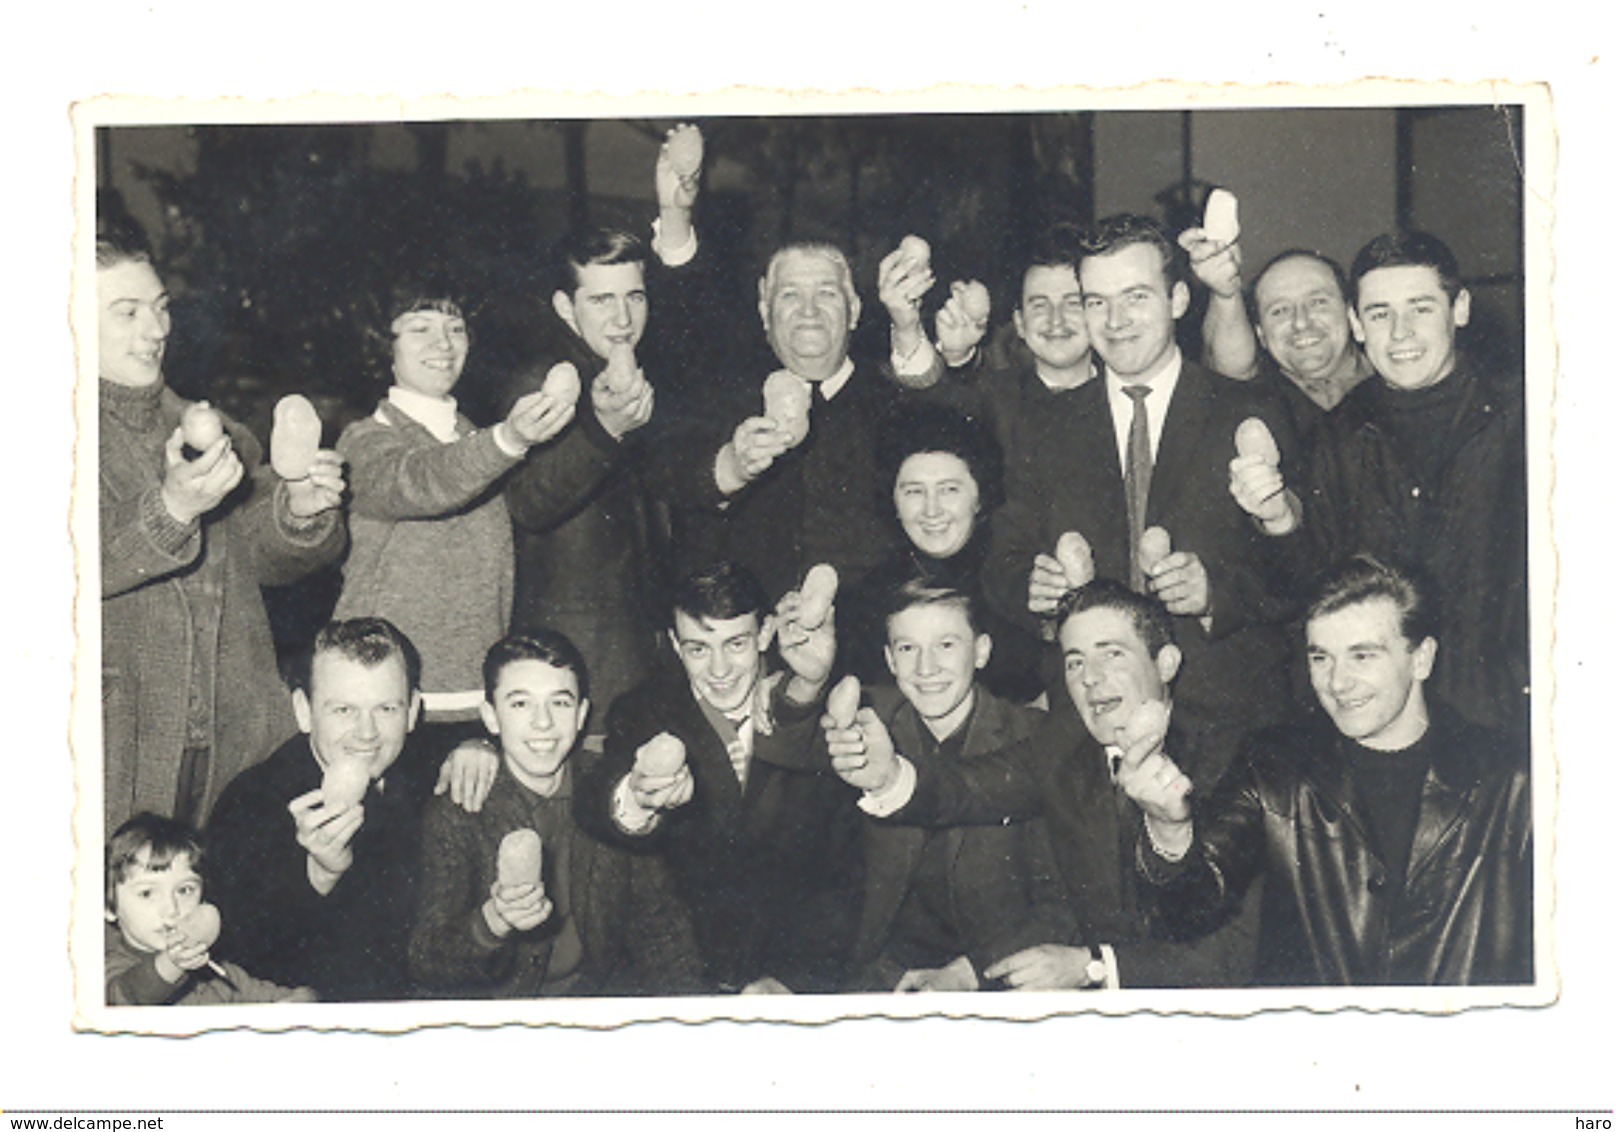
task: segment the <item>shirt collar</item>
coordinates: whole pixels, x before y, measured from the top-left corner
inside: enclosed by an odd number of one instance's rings
[[[838,394],[847,383],[854,370],[854,363],[847,355],[839,368],[832,374],[818,383],[813,383],[825,400],[830,401]]]
[[[389,403],[425,428],[438,439],[447,443],[456,439],[457,402],[453,397],[433,398],[396,384],[388,390]]]
[[[1110,391],[1118,394],[1128,385],[1145,385],[1155,392],[1169,391],[1180,371],[1182,356],[1179,348],[1174,345],[1161,364],[1147,373],[1136,375],[1129,379],[1122,378],[1110,369],[1105,369]]]

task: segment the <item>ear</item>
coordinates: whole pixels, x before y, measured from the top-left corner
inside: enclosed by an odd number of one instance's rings
[[[848,329],[852,331],[857,327],[861,310],[861,302],[859,294],[854,291],[853,283],[847,293],[847,297],[849,301],[849,310]]]
[[[558,290],[553,293],[551,301],[554,312],[570,329],[577,337],[580,332],[572,300],[564,291]]]
[[[893,650],[890,645],[886,643],[883,650],[886,664],[891,675],[897,675],[897,666]]]
[[[1167,644],[1154,659],[1155,665],[1162,683],[1169,686],[1180,669],[1182,654],[1178,646],[1174,644]]]
[[[591,700],[582,698],[578,703],[575,725],[576,732],[583,732],[590,714],[591,704]]]
[[[762,653],[768,650],[776,632],[776,619],[774,613],[768,613],[761,617],[759,629],[757,635],[757,650]]]
[[[1012,319],[1016,334],[1020,339],[1028,344],[1026,332],[1025,322],[1021,308],[1015,308]]]
[[[1354,307],[1354,306],[1347,307],[1347,314],[1353,336],[1358,343],[1365,344],[1367,340],[1365,329]]]
[[[407,721],[407,731],[413,730],[417,722],[421,707],[421,696],[419,691],[413,689],[411,693]]]
[[[763,276],[758,282],[758,310],[764,331],[769,335],[771,326],[769,297],[766,284],[766,280]]]
[[[982,670],[989,661],[992,651],[992,638],[987,634],[981,633],[976,636],[974,641],[975,659],[975,670]]]
[[[681,652],[680,643],[673,629],[667,629],[665,634],[670,644],[673,653],[679,658]]]
[[[1181,318],[1186,311],[1191,301],[1191,293],[1186,283],[1179,280],[1173,285],[1170,295],[1172,316],[1173,320]]]
[[[292,697],[292,704],[296,721],[301,731],[306,734],[310,733],[312,729],[312,708],[306,691],[302,688],[293,690]]]
[[[1453,302],[1452,309],[1453,327],[1461,328],[1467,325],[1470,317],[1472,300],[1470,292],[1466,288],[1460,290]]]
[[[116,912],[111,909],[105,909],[104,914],[106,922],[111,923],[117,923],[117,917]]]
[[[493,705],[487,700],[480,703],[479,710],[480,717],[486,728],[493,735],[499,736],[500,732],[499,717]]]
[[[1432,671],[1439,644],[1434,637],[1427,637],[1415,647],[1413,655],[1413,671],[1415,680],[1422,682],[1428,679]]]

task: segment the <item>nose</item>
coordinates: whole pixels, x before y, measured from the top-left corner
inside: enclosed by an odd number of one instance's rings
[[[373,713],[369,711],[358,711],[355,726],[355,734],[358,739],[367,740],[375,737],[378,733],[376,721]]]
[[[1410,315],[1404,311],[1398,310],[1393,314],[1392,337],[1396,339],[1404,339],[1412,336],[1413,328]]]
[[[617,298],[613,303],[612,324],[617,328],[628,328],[631,324],[631,317],[629,301],[624,298]]]
[[[917,676],[922,677],[933,676],[939,669],[939,664],[931,649],[923,648],[918,651]]]
[[[1123,301],[1112,300],[1107,303],[1107,328],[1114,329],[1125,327],[1129,322],[1129,313],[1126,305]]]
[[[1350,690],[1354,686],[1355,680],[1348,666],[1329,661],[1330,669],[1328,678],[1330,690],[1337,694]]]
[[[163,923],[167,926],[173,926],[180,918],[179,901],[177,895],[173,892],[169,892],[162,898],[159,911]]]
[[[542,705],[537,705],[532,709],[530,722],[532,729],[544,734],[552,731],[552,718],[550,712]]]
[[[924,497],[923,516],[930,518],[937,517],[943,513],[939,496],[933,490],[925,493]]]
[[[139,328],[139,332],[144,339],[151,341],[163,341],[168,335],[170,328],[170,317],[167,312],[148,307],[142,314]]]
[[[708,671],[711,677],[718,680],[726,676],[728,669],[727,661],[721,650],[715,649],[709,654]]]
[[[1295,306],[1292,311],[1291,318],[1291,327],[1295,329],[1304,329],[1309,326],[1308,311],[1306,305],[1302,303]]]

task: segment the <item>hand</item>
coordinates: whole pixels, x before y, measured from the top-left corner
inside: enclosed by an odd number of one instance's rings
[[[322,449],[313,457],[307,477],[301,479],[283,481],[286,485],[288,510],[294,517],[308,519],[341,505],[345,484],[342,459],[334,450]]]
[[[1091,950],[1085,947],[1073,947],[1056,944],[1042,944],[1022,950],[987,966],[984,973],[987,980],[1003,979],[1010,990],[1021,991],[1082,989],[1095,985],[1087,976],[1086,968],[1093,958]]]
[[[1044,616],[1054,613],[1063,598],[1074,586],[1069,579],[1063,567],[1055,557],[1045,554],[1038,554],[1034,557],[1028,585],[1027,608],[1033,613]]]
[[[634,764],[628,776],[630,792],[633,800],[645,810],[658,812],[675,809],[691,801],[694,791],[694,782],[689,766],[684,762],[675,772],[665,775],[652,774]]]
[[[240,481],[245,471],[232,447],[229,435],[222,436],[194,460],[188,461],[183,456],[184,439],[178,426],[165,444],[166,471],[161,490],[162,501],[170,514],[178,523],[187,524],[218,506]]]
[[[776,607],[775,617],[779,653],[802,687],[820,689],[831,674],[837,650],[835,623],[836,610],[832,610],[815,630],[807,630],[798,618],[801,595],[797,589],[784,595]]]
[[[988,328],[988,317],[975,318],[967,309],[964,300],[969,284],[955,280],[951,285],[951,295],[936,314],[935,327],[936,337],[947,364],[958,365],[963,363],[983,338]]]
[[[340,876],[352,866],[353,858],[350,842],[364,821],[364,807],[359,804],[323,805],[321,791],[317,788],[288,803],[288,810],[295,822],[297,842],[316,865],[334,877]]]
[[[1229,464],[1229,492],[1240,507],[1272,531],[1293,518],[1283,477],[1277,463],[1259,455],[1237,456]]]
[[[688,210],[693,208],[699,193],[702,156],[702,134],[697,126],[683,122],[669,130],[659,150],[655,168],[655,186],[659,210],[679,209]],[[697,162],[696,168],[684,168],[695,154]]]
[[[1192,270],[1199,281],[1215,295],[1229,299],[1241,296],[1243,285],[1241,270],[1242,258],[1239,244],[1235,241],[1224,245],[1209,236],[1203,228],[1195,227],[1179,233],[1178,242],[1188,253]]]
[[[730,442],[722,449],[717,462],[717,484],[728,494],[736,491],[765,472],[775,460],[792,447],[792,437],[780,424],[766,417],[751,417],[744,420],[736,429]]]
[[[606,432],[617,440],[648,423],[652,417],[654,405],[654,389],[638,369],[634,369],[629,380],[625,380],[620,373],[615,372],[614,361],[610,359],[609,367],[594,379],[591,388],[592,405],[599,422]],[[629,347],[623,347],[625,353],[629,355]],[[630,365],[634,367],[634,360],[631,356]]]
[[[1164,735],[1148,735],[1123,747],[1121,763],[1115,779],[1120,787],[1138,806],[1149,821],[1160,824],[1157,832],[1164,834],[1159,839],[1162,844],[1191,831],[1191,781],[1164,752]]]
[[[939,968],[912,969],[905,972],[894,988],[894,993],[974,991],[979,988],[979,982],[967,957],[961,956],[949,964]]]
[[[792,995],[793,991],[779,980],[771,976],[764,976],[749,983],[740,990],[740,995]]]
[[[209,944],[191,940],[177,932],[171,934],[162,955],[180,971],[194,971],[208,964],[209,960]],[[175,978],[166,981],[175,982]]]
[[[484,913],[487,924],[498,938],[503,938],[512,931],[529,931],[543,923],[553,912],[553,904],[545,894],[544,885],[532,884],[506,888],[498,882],[491,885],[491,896],[484,906]]]
[[[538,390],[522,396],[514,403],[506,418],[498,427],[506,430],[505,439],[510,447],[526,449],[549,440],[559,434],[574,418],[578,404],[574,399],[556,396],[547,390]]]
[[[453,803],[469,814],[479,813],[497,778],[501,760],[491,741],[481,739],[470,739],[462,742],[447,756],[441,766],[434,789],[436,797],[448,792]]]
[[[1184,551],[1174,551],[1154,564],[1148,572],[1148,587],[1172,614],[1202,617],[1210,614],[1210,596],[1208,575],[1202,562],[1195,553]]]
[[[895,329],[900,331],[915,330],[921,326],[921,299],[934,286],[935,276],[927,264],[919,264],[907,256],[901,248],[896,248],[880,261],[878,273],[878,291],[880,300],[888,312]]]
[[[824,715],[821,721],[833,768],[844,781],[868,793],[880,793],[894,783],[899,771],[899,764],[890,733],[871,707],[863,707],[857,714],[855,727],[844,729],[835,727],[831,717]]]

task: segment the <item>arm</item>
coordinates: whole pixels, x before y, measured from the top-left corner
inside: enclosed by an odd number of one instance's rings
[[[437,518],[465,507],[520,460],[497,444],[495,428],[484,429],[449,444],[423,444],[413,439],[414,428],[367,418],[346,428],[336,448],[348,463],[353,512],[358,516],[389,521]]]
[[[505,498],[513,520],[517,526],[534,530],[547,530],[569,517],[620,464],[621,447],[600,425],[594,412],[578,413],[573,424],[552,441],[535,447],[506,483]]]
[[[154,484],[133,497],[117,498],[110,495],[104,479],[100,496],[101,597],[109,598],[173,574],[191,565],[202,551],[201,523],[197,520],[181,523],[168,513],[162,501],[161,484]]]
[[[137,952],[117,937],[117,928],[108,930],[106,948],[106,1001],[108,1005],[165,1005],[180,997],[190,982],[189,972],[182,972],[182,977],[171,983],[160,974],[157,965],[158,953]]]

